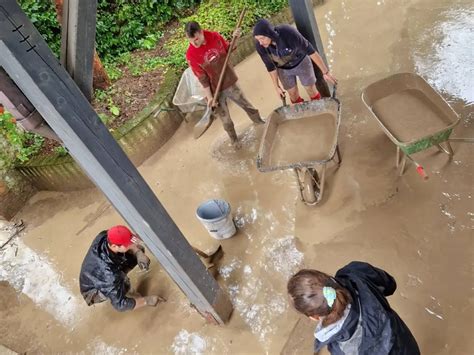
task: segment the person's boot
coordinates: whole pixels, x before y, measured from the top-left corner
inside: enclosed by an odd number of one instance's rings
[[[319,92],[318,92],[313,96],[311,98],[312,102],[314,100],[320,100],[321,98],[321,96]]]
[[[232,146],[237,150],[241,148],[241,143],[239,140],[233,124],[234,123],[230,123],[228,124],[224,124],[224,128],[229,136]]]
[[[150,296],[146,296],[144,297],[146,306],[149,306],[154,307],[159,303],[165,302],[168,301],[164,298],[160,296],[154,295]]]
[[[304,101],[304,100],[300,95],[294,102],[290,97],[290,99],[293,105],[294,104],[303,103]]]
[[[261,117],[257,117],[259,118],[251,118],[252,121],[256,124],[264,124],[265,122],[265,120]]]

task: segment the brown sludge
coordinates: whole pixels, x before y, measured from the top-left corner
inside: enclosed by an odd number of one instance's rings
[[[403,177],[397,177],[395,166],[396,149],[361,101],[361,90],[377,80],[399,72],[414,72],[436,60],[439,46],[447,39],[464,31],[459,26],[466,13],[472,13],[472,0],[382,0],[364,1],[328,0],[315,11],[332,70],[339,80],[338,97],[343,105],[339,141],[343,162],[337,170],[327,170],[325,199],[318,207],[307,207],[298,200],[298,187],[292,170],[262,173],[257,170],[255,160],[263,131],[263,125],[254,126],[241,110],[233,104],[229,106],[237,131],[242,138],[242,149],[236,152],[231,147],[220,122],[215,122],[198,141],[192,137],[193,123],[183,123],[169,142],[140,166],[139,170],[190,243],[201,250],[213,250],[221,243],[226,255],[219,261],[219,280],[231,297],[235,308],[229,324],[222,327],[206,325],[202,317],[190,307],[187,299],[153,257],[150,272],[131,272],[132,285],[140,294],[160,294],[168,301],[144,312],[118,313],[107,303],[87,308],[80,294],[77,280],[83,258],[94,236],[100,231],[123,221],[98,190],[61,193],[44,191],[35,195],[18,215],[27,228],[0,251],[0,344],[19,353],[176,354],[280,354],[283,348],[287,354],[310,354],[314,324],[302,322],[295,328],[300,316],[288,306],[286,283],[291,274],[304,267],[316,268],[331,274],[351,260],[365,260],[390,272],[397,280],[397,291],[389,299],[391,305],[408,325],[419,343],[422,354],[461,355],[474,353],[472,280],[474,202],[474,144],[453,143],[455,154],[452,160],[433,148],[413,156],[428,170],[430,181],[422,181],[410,162]],[[263,64],[256,53],[236,67],[241,89],[265,118],[281,104]],[[239,230],[238,234],[225,241],[214,241],[195,217],[196,206],[210,198],[222,198],[230,202]],[[474,137],[472,103],[448,86],[443,95],[463,119],[452,136]],[[451,41],[449,48],[441,46],[451,59],[458,57],[459,42]],[[457,61],[445,67],[451,72],[466,62]],[[458,82],[464,79],[459,75],[447,79]],[[433,70],[432,75],[447,75]],[[473,41],[463,41],[464,48]]]
[[[323,113],[314,116],[297,119],[291,119],[282,121],[278,126],[273,143],[270,160],[270,165],[287,165],[296,163],[327,159],[330,151],[334,145],[336,125],[336,117],[331,113]]]

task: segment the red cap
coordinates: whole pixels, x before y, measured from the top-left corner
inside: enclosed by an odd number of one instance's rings
[[[120,246],[124,246],[126,247],[130,246],[133,242],[132,240],[133,236],[132,232],[126,227],[121,225],[116,225],[118,226],[111,227],[107,232],[107,238],[109,243],[112,244]]]

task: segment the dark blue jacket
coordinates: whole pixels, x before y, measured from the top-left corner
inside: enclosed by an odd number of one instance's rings
[[[93,304],[94,296],[99,290],[106,298],[109,298],[114,308],[119,311],[125,311],[134,309],[136,302],[133,298],[126,297],[129,287],[127,273],[133,269],[137,264],[136,256],[132,252],[122,253],[114,253],[108,248],[107,237],[107,231],[103,231],[97,235],[87,253],[82,264],[79,280],[81,293],[88,304],[89,305]]]
[[[266,67],[269,72],[277,68],[286,69],[291,69],[297,66],[308,55],[315,53],[315,50],[311,43],[305,38],[294,28],[288,25],[281,25],[273,27],[267,20],[263,19],[258,21],[254,28],[253,35],[262,35],[272,39],[272,44],[266,48],[262,46],[256,41],[256,48]]]
[[[352,262],[335,273],[335,279],[352,294],[353,301],[350,312],[343,324],[343,328],[324,343],[315,342],[315,350],[319,350],[326,345],[331,354],[336,355],[352,354],[367,355],[416,355],[421,354],[416,341],[406,325],[394,310],[392,310],[386,298],[394,293],[397,287],[394,278],[384,271],[363,262]]]

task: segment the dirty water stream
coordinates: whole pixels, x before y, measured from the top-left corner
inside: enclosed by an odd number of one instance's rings
[[[398,289],[389,301],[412,330],[424,354],[469,354],[474,350],[472,278],[474,211],[472,182],[474,178],[473,145],[454,143],[455,156],[451,161],[433,148],[415,155],[431,177],[423,182],[410,164],[402,177],[397,177],[395,166],[395,147],[368,113],[360,98],[361,91],[370,83],[399,71],[415,71],[440,92],[463,119],[452,135],[462,137],[474,137],[472,106],[474,100],[472,86],[473,56],[467,44],[473,42],[474,7],[470,1],[452,0],[385,0],[343,1],[329,0],[315,10],[332,71],[339,80],[338,94],[343,110],[339,140],[343,162],[339,169],[329,166],[325,196],[321,207],[307,207],[299,201],[297,184],[292,170],[258,173],[255,162],[263,127],[253,125],[240,109],[231,104],[231,113],[244,146],[237,152],[228,144],[226,135],[218,121],[196,142],[192,137],[192,125],[184,122],[168,143],[138,168],[191,244],[203,250],[213,249],[219,242],[210,238],[194,215],[196,207],[205,199],[222,198],[230,202],[239,231],[233,238],[221,242],[225,255],[219,268],[221,284],[228,290],[235,309],[230,322],[223,327],[209,325],[190,307],[186,298],[154,259],[149,272],[131,272],[132,285],[143,294],[161,294],[169,300],[165,304],[131,313],[117,313],[108,303],[87,307],[78,291],[78,276],[82,260],[92,240],[98,232],[123,221],[100,193],[95,189],[69,193],[39,192],[18,215],[27,225],[26,229],[0,253],[0,344],[17,352],[55,353],[62,352],[110,354],[140,353],[203,354],[277,354],[281,352],[300,316],[287,305],[286,280],[301,267],[312,267],[331,273],[353,260],[368,261],[390,272],[397,279]],[[249,99],[266,116],[280,104],[263,64],[255,53],[236,67],[240,84]],[[312,351],[295,344],[287,353],[307,354]]]

